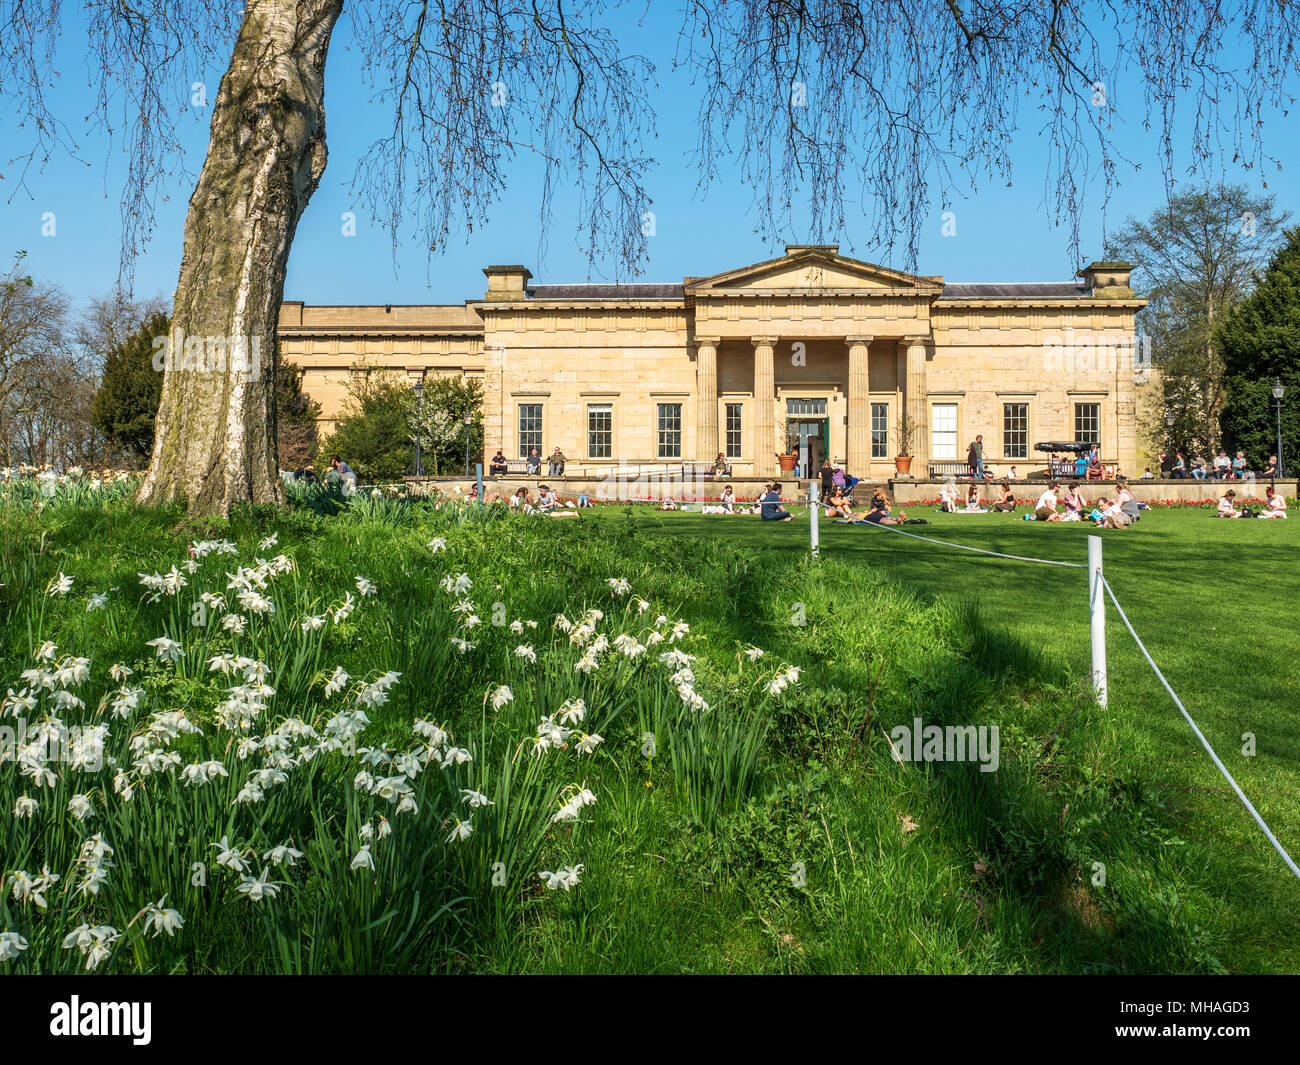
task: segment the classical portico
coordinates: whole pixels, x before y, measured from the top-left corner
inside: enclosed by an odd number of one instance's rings
[[[1091,264],[1070,282],[948,284],[942,277],[911,274],[841,255],[836,245],[789,245],[780,257],[676,284],[535,284],[524,266],[489,266],[485,294],[460,306],[425,308],[312,308],[287,303],[281,319],[282,351],[308,368],[307,391],[314,380],[343,380],[359,366],[402,369],[411,379],[456,374],[482,383],[487,455],[501,448],[509,458],[560,447],[571,464],[594,476],[626,464],[708,463],[723,452],[735,476],[774,476],[788,435],[801,442],[805,458],[838,460],[859,477],[881,480],[894,474],[896,457],[906,451],[921,477],[932,463],[960,463],[972,438],[984,435],[986,457],[995,470],[1033,466],[1037,439],[1095,439],[1105,457],[1137,472],[1136,396],[1142,377],[1132,358],[1134,300],[1125,264]],[[339,404],[322,395],[327,419]]]

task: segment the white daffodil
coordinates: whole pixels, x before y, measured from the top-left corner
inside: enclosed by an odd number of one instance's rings
[[[222,630],[232,632],[236,635],[243,635],[247,626],[247,619],[241,615],[231,614],[227,614],[222,621]]]
[[[296,850],[283,842],[280,846],[271,848],[263,856],[263,861],[267,861],[275,865],[298,865],[299,858],[304,856],[302,850]]]
[[[156,938],[165,932],[170,938],[185,922],[181,914],[173,908],[164,908],[165,895],[159,901],[146,907],[146,917],[144,925],[144,931],[152,930]]]
[[[92,612],[104,609],[108,600],[108,595],[105,593],[96,593],[91,595],[88,599],[86,607],[86,612]]]
[[[269,899],[274,899],[280,891],[278,885],[268,881],[269,868],[264,867],[259,877],[255,879],[245,876],[241,879],[241,883],[235,888],[238,892],[246,894],[250,901],[260,901],[264,898]]]
[[[616,596],[620,596],[627,595],[631,589],[630,583],[625,578],[607,578],[606,582],[610,587],[612,593]]]
[[[603,737],[597,734],[583,734],[581,738],[575,745],[575,750],[580,754],[593,754],[597,746],[603,742]]]
[[[277,545],[278,541],[278,533],[272,533],[271,535],[259,541],[259,550],[269,550]]]
[[[356,586],[359,594],[364,597],[372,597],[377,595],[378,590],[376,586],[365,577],[358,575],[355,578]]]
[[[527,660],[530,663],[536,663],[537,659],[536,653],[532,647],[528,645],[518,645],[513,653],[516,657]]]
[[[242,875],[249,866],[241,853],[230,845],[227,836],[223,835],[220,841],[210,845],[219,850],[217,863],[233,870]]]
[[[325,623],[325,619],[323,615],[305,615],[301,622],[301,626],[304,631],[316,631],[323,627]]]
[[[51,641],[48,640],[43,642],[36,652],[35,657],[38,662],[43,661],[55,661],[57,657],[57,646]]]
[[[456,823],[449,834],[446,841],[448,843],[463,841],[469,837],[473,831],[472,823],[457,819]]]
[[[333,674],[325,687],[325,697],[328,698],[332,695],[344,689],[350,679],[349,674],[340,667],[336,667]]]
[[[510,623],[509,628],[512,633],[517,634],[522,634],[524,626],[523,621],[515,620]]]
[[[13,815],[15,819],[31,818],[37,811],[39,805],[37,801],[29,796],[24,795],[18,797],[14,806]]]
[[[650,603],[644,599],[638,598],[634,602],[638,614],[643,614],[649,609]]]
[[[162,661],[177,661],[184,653],[180,643],[164,636],[146,642],[147,646],[154,647],[157,658]]]
[[[673,626],[671,634],[669,638],[670,643],[676,642],[689,634],[690,628],[688,624],[682,621],[677,621]]]
[[[481,792],[468,789],[461,789],[461,794],[470,807],[476,808],[493,805],[496,804]]]
[[[85,794],[77,794],[72,797],[67,806],[68,812],[80,822],[93,814],[93,806],[89,796]]]
[[[514,696],[509,687],[505,685],[499,685],[492,693],[490,701],[494,710],[498,710],[505,705],[513,700]]]
[[[755,646],[751,646],[742,651],[749,662],[757,662],[766,653],[761,649]]]
[[[28,949],[28,941],[18,933],[10,931],[0,932],[0,962],[9,960],[17,957],[21,951]]]
[[[562,724],[569,725],[582,722],[586,712],[585,702],[581,699],[566,699],[555,715]]]
[[[435,552],[445,551],[447,543],[446,538],[440,537],[435,537],[428,542],[429,551]]]
[[[554,890],[561,889],[567,892],[580,882],[580,875],[584,867],[581,863],[576,865],[565,867],[555,872],[543,871],[538,873],[538,877],[544,881],[548,890]]]
[[[374,870],[375,867],[369,843],[363,845],[356,855],[352,860],[351,865],[351,870],[366,869]]]
[[[51,580],[47,588],[47,594],[50,596],[62,596],[67,594],[71,589],[73,585],[73,578],[65,575],[61,571],[56,578]]]
[[[110,667],[109,672],[115,682],[120,683],[126,678],[134,674],[134,670],[121,664],[115,664]]]

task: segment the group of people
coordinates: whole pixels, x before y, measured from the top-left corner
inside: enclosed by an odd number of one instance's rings
[[[559,447],[556,447],[551,455],[547,458],[548,476],[555,477],[563,475],[567,458]],[[509,461],[499,448],[489,461],[489,474],[493,476],[504,476],[509,472]],[[531,448],[525,460],[527,474],[531,476],[540,475],[542,459],[538,448]]]
[[[349,465],[337,454],[330,456],[329,467],[323,477],[318,478],[314,469],[307,467],[288,473],[282,473],[282,477],[309,484],[326,483],[342,484],[347,491],[355,491],[358,484],[358,476]]]
[[[1259,512],[1248,508],[1238,508],[1236,504],[1236,492],[1229,488],[1220,499],[1217,506],[1217,517],[1226,518],[1256,517],[1263,518],[1278,518],[1285,519],[1287,515],[1287,502],[1281,494],[1276,492],[1273,484],[1265,487],[1266,500]]]
[[[553,516],[576,516],[578,510],[592,507],[593,503],[585,492],[580,494],[575,498],[566,500],[549,486],[544,484],[538,486],[538,494],[534,498],[527,487],[521,487],[506,498],[510,507],[524,513],[534,513],[549,514]],[[492,501],[494,497],[489,495],[488,502]]]
[[[1205,479],[1254,481],[1257,477],[1268,478],[1278,476],[1278,457],[1272,454],[1262,470],[1256,471],[1249,468],[1249,464],[1242,451],[1238,451],[1230,460],[1225,449],[1220,449],[1217,456],[1208,465],[1200,454],[1195,454],[1190,461],[1181,450],[1171,459],[1168,453],[1160,453],[1160,466],[1162,475],[1176,479]]]
[[[1036,502],[1033,515],[1025,515],[1025,519],[1051,522],[1090,521],[1101,528],[1126,529],[1140,519],[1142,509],[1148,509],[1147,505],[1139,502],[1125,481],[1117,479],[1114,497],[1100,496],[1090,506],[1081,491],[1080,481],[1071,481],[1063,496],[1060,481],[1053,481]]]

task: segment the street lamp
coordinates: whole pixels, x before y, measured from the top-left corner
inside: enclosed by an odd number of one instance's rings
[[[1284,476],[1284,463],[1282,447],[1282,437],[1281,414],[1282,400],[1285,393],[1285,387],[1281,382],[1279,377],[1275,377],[1275,383],[1272,389],[1272,394],[1275,400],[1277,436],[1277,455],[1278,459],[1277,476]]]
[[[464,416],[464,424],[466,428],[466,448],[465,471],[465,476],[468,477],[469,473],[470,429],[473,420],[472,411],[467,411]]]
[[[422,380],[417,380],[412,387],[417,401],[417,429],[416,444],[415,477],[423,477],[421,448],[422,426],[422,399],[424,391]]]

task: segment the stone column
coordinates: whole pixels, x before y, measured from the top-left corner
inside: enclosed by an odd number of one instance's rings
[[[871,336],[846,337],[848,349],[848,389],[847,402],[848,410],[847,459],[848,471],[852,476],[868,479],[871,462],[870,435],[870,395],[868,365],[868,355]]]
[[[907,336],[903,341],[906,347],[907,380],[906,385],[906,411],[912,422],[913,438],[910,450],[913,456],[912,476],[920,478],[928,477],[929,431],[927,411],[926,351],[924,338]]]
[[[698,461],[713,461],[719,451],[717,387],[717,338],[697,339],[696,366],[696,382],[697,404],[695,453],[694,458]]]
[[[775,456],[777,444],[774,416],[775,381],[774,370],[774,347],[777,337],[753,337],[754,355],[754,426],[752,434],[754,462],[754,475],[759,476],[774,476],[780,468]]]

